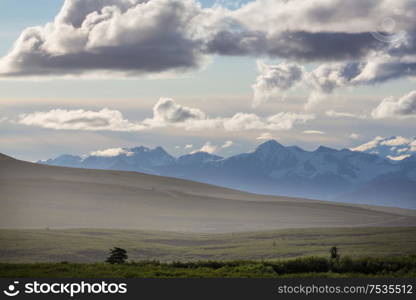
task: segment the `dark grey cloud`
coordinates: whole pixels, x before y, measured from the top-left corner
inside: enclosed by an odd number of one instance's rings
[[[93,0],[73,0],[71,1],[65,1],[61,12],[58,16],[58,22],[69,24],[77,28],[80,28],[86,17],[90,14],[95,12],[99,12],[105,7],[110,6],[114,6],[118,8],[122,12],[126,12],[130,8],[140,3],[148,2],[148,0],[99,0],[101,1]]]
[[[108,119],[97,117],[92,118],[82,117],[78,117],[80,118],[75,118],[68,120],[63,121],[62,124],[82,124],[86,126],[87,127],[106,127],[110,125],[110,121]],[[53,119],[50,119],[45,121],[53,122],[55,120]]]
[[[209,55],[268,57],[307,62],[367,63],[372,57],[386,55],[392,59],[383,65],[389,75],[375,77],[381,81],[414,74],[415,54],[414,39],[416,35],[416,6],[414,0],[289,0],[256,0],[233,11],[222,8],[205,9],[195,0],[67,0],[53,22],[24,30],[11,52],[0,60],[0,76],[51,76],[118,73],[122,76],[133,76],[171,72],[183,72],[201,67]],[[368,75],[368,68],[363,70]]]
[[[216,34],[212,40],[207,44],[207,52],[221,55],[238,56],[262,56],[286,58],[286,59],[306,61],[327,61],[354,60],[363,58],[372,50],[376,50],[380,49],[380,42],[373,37],[370,32],[360,33],[326,32],[288,31],[279,33],[269,37],[263,32],[253,32],[240,30],[235,32],[229,31],[222,31]]]

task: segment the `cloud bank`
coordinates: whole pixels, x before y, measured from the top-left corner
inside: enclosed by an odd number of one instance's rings
[[[412,43],[416,35],[416,3],[412,0],[290,0],[257,0],[232,10],[219,6],[204,8],[195,0],[66,0],[61,10],[53,21],[42,26],[28,28],[23,31],[9,54],[0,60],[0,77],[45,76],[76,76],[88,74],[118,74],[122,76],[136,76],[169,72],[181,72],[201,68],[210,55],[267,57],[306,62],[335,62],[357,63],[360,67],[360,74],[353,78],[358,81],[388,80],[400,76],[415,76],[416,51]],[[395,26],[384,26],[386,18],[392,19]],[[279,89],[285,88],[284,79],[275,86]]]
[[[298,124],[303,124],[316,117],[312,114],[302,114],[286,112],[281,112],[277,114],[265,117],[241,112],[229,117],[210,117],[200,109],[183,106],[176,103],[173,99],[165,98],[161,98],[153,108],[153,117],[145,119],[141,121],[131,121],[125,118],[120,111],[112,110],[106,108],[99,111],[75,110],[56,109],[44,112],[37,112],[19,115],[18,123],[24,125],[60,130],[112,131],[121,132],[131,132],[147,130],[158,128],[181,128],[189,130],[222,129],[228,131],[257,130],[289,130]],[[223,148],[232,146],[231,140],[225,144]]]
[[[303,66],[296,64],[292,64],[282,63],[276,66],[259,63],[258,69],[260,74],[257,78],[256,83],[252,86],[254,91],[253,106],[257,106],[262,103],[277,99],[284,100],[286,93],[296,85],[301,85],[311,90],[305,107],[310,108],[320,102],[337,89],[362,85],[371,85],[403,77],[416,76],[416,55],[408,61],[399,61],[386,54],[369,56],[368,61],[333,63],[323,63],[308,73]]]

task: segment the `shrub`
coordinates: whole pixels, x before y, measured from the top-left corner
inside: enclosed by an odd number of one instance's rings
[[[121,248],[116,247],[112,249],[110,249],[110,255],[107,259],[106,262],[110,264],[124,264],[127,259],[128,259],[127,252],[127,251]]]

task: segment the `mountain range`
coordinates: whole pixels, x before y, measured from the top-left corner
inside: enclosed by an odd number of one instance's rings
[[[396,161],[374,154],[346,149],[338,150],[322,146],[314,151],[307,151],[295,146],[285,147],[273,139],[258,146],[253,152],[240,154],[226,158],[203,152],[199,152],[178,157],[172,156],[161,147],[154,148],[140,147],[119,150],[112,154],[94,153],[84,157],[69,155],[64,155],[38,163],[49,165],[93,169],[132,171],[191,180],[255,193],[355,203],[359,203],[399,207],[416,209],[416,156],[412,155]]]

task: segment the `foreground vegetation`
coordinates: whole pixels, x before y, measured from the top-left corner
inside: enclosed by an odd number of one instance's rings
[[[300,258],[281,261],[235,261],[223,262],[217,261],[195,262],[181,262],[163,263],[156,261],[131,262],[126,264],[114,265],[102,263],[92,264],[51,263],[37,264],[0,264],[0,277],[5,278],[55,277],[66,278],[264,278],[287,277],[416,277],[416,255],[411,256],[382,258],[355,258],[343,257],[338,260],[334,259],[314,257]]]
[[[20,263],[59,262],[66,261],[76,263],[89,263],[104,262],[108,256],[109,248],[118,247],[126,250],[130,259],[134,261],[157,260],[162,262],[229,261],[239,260],[250,261],[264,261],[283,260],[311,256],[327,258],[329,249],[333,246],[338,247],[341,257],[347,255],[353,258],[370,257],[390,257],[416,254],[416,227],[389,228],[335,228],[293,229],[246,233],[222,234],[190,234],[166,232],[127,230],[78,229],[70,230],[0,230],[0,262],[7,263]]]

